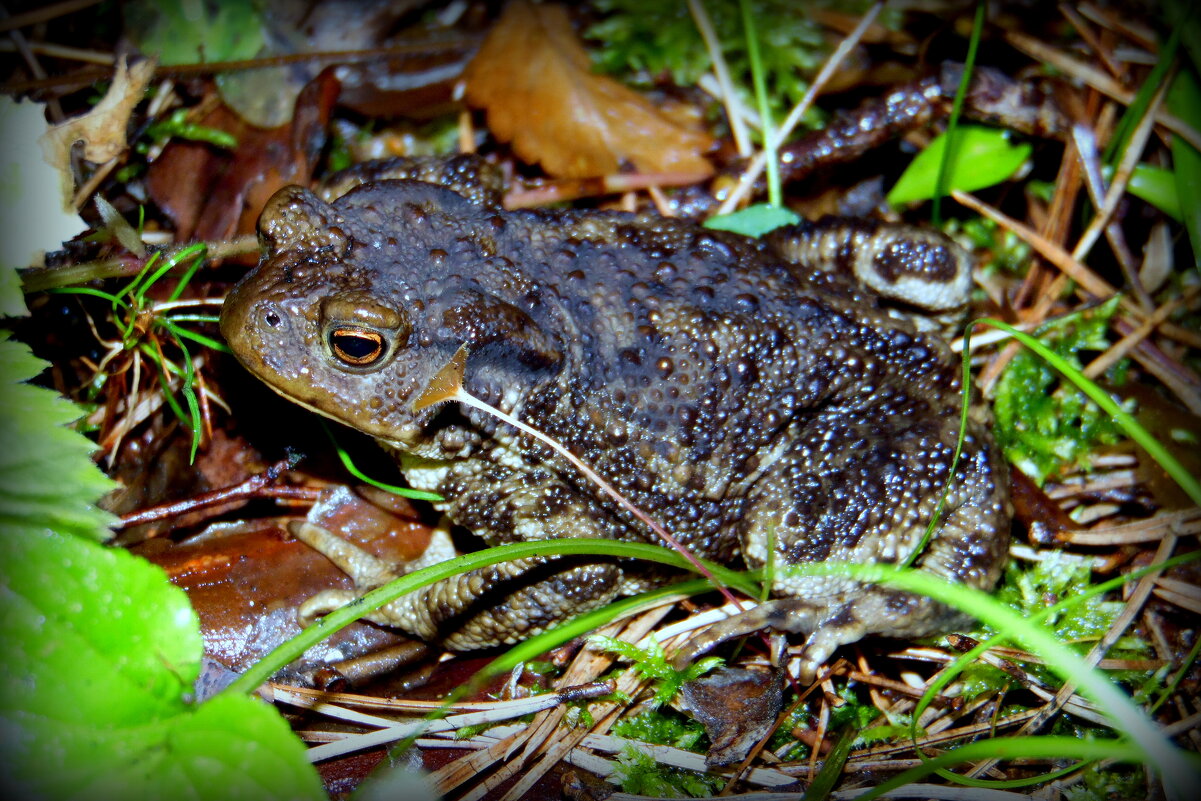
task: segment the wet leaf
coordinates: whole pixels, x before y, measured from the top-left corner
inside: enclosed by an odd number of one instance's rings
[[[199,706],[188,703],[199,672],[202,644],[196,618],[183,591],[169,584],[162,570],[123,550],[106,548],[93,541],[106,536],[109,517],[91,503],[114,485],[94,467],[88,455],[95,446],[63,425],[79,414],[77,408],[48,389],[24,383],[47,366],[15,342],[0,341],[0,436],[5,446],[0,462],[0,635],[6,645],[0,655],[0,728],[5,734],[0,763],[5,789],[12,797],[67,799],[185,798],[200,799],[324,799],[317,773],[304,760],[303,747],[276,711],[248,696],[222,696]]]
[[[547,172],[558,177],[588,177],[616,173],[625,161],[642,173],[694,173],[698,180],[713,173],[712,165],[702,156],[712,143],[709,135],[677,124],[640,94],[607,77],[591,74],[589,59],[561,6],[514,2],[507,7],[464,74],[468,103],[486,109],[490,130],[525,160],[540,163]]]
[[[4,682],[0,686],[0,719],[6,733],[6,748],[0,753],[7,789],[19,788],[19,797],[62,798],[318,799],[324,797],[315,771],[303,761],[303,747],[274,710],[251,697],[228,695],[195,707],[186,701],[198,673],[202,646],[195,617],[183,592],[167,583],[161,570],[123,551],[106,548],[71,535],[27,530],[6,530],[0,542],[0,606],[4,611],[0,626],[5,644]]]

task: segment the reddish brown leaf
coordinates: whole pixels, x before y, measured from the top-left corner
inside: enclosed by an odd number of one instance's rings
[[[326,129],[339,86],[329,69],[308,84],[297,99],[292,122],[279,128],[262,129],[251,126],[221,104],[198,122],[233,134],[239,142],[233,154],[196,141],[173,140],[149,169],[148,184],[152,199],[173,219],[179,241],[195,239],[212,241],[252,233],[264,203],[278,189],[289,184],[308,184],[325,140]]]
[[[626,161],[642,173],[695,173],[697,180],[711,175],[714,167],[701,155],[712,145],[708,134],[684,127],[663,114],[643,96],[609,78],[589,73],[589,59],[571,26],[564,7],[514,2],[507,7],[464,74],[467,102],[487,110],[488,125],[495,137],[512,143],[513,150],[525,160],[540,163],[549,174],[561,177],[583,177],[612,174]]]

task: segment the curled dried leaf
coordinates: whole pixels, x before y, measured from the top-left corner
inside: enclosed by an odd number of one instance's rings
[[[515,2],[508,5],[464,74],[467,102],[486,110],[489,128],[501,140],[511,142],[515,152],[526,161],[539,162],[550,175],[575,178],[616,173],[624,161],[641,172],[696,175],[695,181],[713,174],[713,167],[702,155],[713,142],[707,133],[684,126],[668,117],[643,96],[612,79],[590,73],[588,56],[576,35],[562,6]]]
[[[122,153],[127,147],[126,128],[133,109],[142,98],[146,87],[154,72],[156,61],[152,58],[141,61],[128,68],[124,57],[118,61],[109,90],[92,110],[53,127],[43,135],[41,142],[44,159],[59,171],[63,190],[64,208],[70,208],[73,185],[70,166],[70,152],[76,141],[84,142],[83,157],[98,164],[110,161]]]

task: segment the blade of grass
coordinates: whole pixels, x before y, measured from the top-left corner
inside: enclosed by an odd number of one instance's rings
[[[344,448],[338,442],[328,425],[322,422],[322,428],[333,444],[336,452],[345,469],[357,479],[365,483],[388,492],[412,499],[436,502],[444,500],[440,495],[436,493],[388,484],[377,480],[368,476],[357,467]]]
[[[181,378],[181,391],[188,409],[189,428],[191,435],[191,443],[189,464],[194,464],[203,430],[199,404],[194,389],[195,375],[194,366],[189,352],[182,339],[168,329],[176,346],[183,355],[182,363],[183,371]]]
[[[46,291],[57,294],[77,294],[94,296],[108,301],[113,304],[114,308],[129,309],[129,304],[116,295],[89,287],[63,287],[51,289]]]
[[[367,593],[353,603],[330,613],[275,649],[243,674],[222,692],[250,693],[277,671],[297,658],[309,648],[352,622],[409,592],[464,572],[509,560],[538,556],[561,555],[590,555],[645,560],[690,570],[691,566],[681,555],[669,549],[651,544],[577,538],[508,544],[465,555],[412,572]],[[705,560],[704,565],[724,583],[751,596],[755,595],[756,585],[747,575]]]
[[[842,731],[829,753],[825,755],[822,766],[802,797],[802,801],[823,801],[829,798],[837,781],[841,778],[846,764],[859,733],[857,727],[848,725]]]
[[[951,170],[957,156],[959,138],[957,134],[958,125],[965,97],[969,88],[985,18],[986,4],[983,0],[977,0],[976,9],[963,70],[953,103],[951,114],[948,121],[946,146],[939,167],[934,196],[932,202],[931,222],[933,227],[937,228],[941,226],[941,198],[947,194]]]
[[[1160,51],[1157,62],[1140,87],[1132,102],[1126,109],[1116,126],[1114,132],[1102,153],[1102,161],[1111,167],[1119,162],[1136,127],[1147,113],[1153,95],[1163,84],[1173,64],[1180,41],[1181,29],[1177,26],[1172,32],[1167,42]]]
[[[1185,225],[1193,251],[1194,267],[1201,266],[1201,153],[1179,135],[1172,135],[1170,144],[1180,216]],[[1175,77],[1166,98],[1168,108],[1192,127],[1201,129],[1201,93],[1196,74],[1190,69],[1180,69]]]
[[[142,343],[138,349],[157,367],[156,372],[164,400],[179,420],[186,425],[188,421],[188,417],[174,396],[174,392],[170,386],[168,374],[180,374],[179,368],[169,361],[164,359],[158,349],[147,343]]]
[[[185,339],[219,352],[228,353],[233,353],[226,344],[200,333],[189,330],[174,324],[182,320],[188,321],[192,316],[180,315],[161,320],[163,327],[175,337]],[[209,322],[209,320],[196,320],[203,322]],[[217,322],[214,318],[211,322]]]
[[[1120,762],[1136,762],[1129,745],[1119,740],[1084,740],[1073,737],[1053,736],[995,739],[968,744],[895,776],[857,796],[857,801],[872,801],[900,788],[913,783],[939,769],[995,756],[998,749],[1003,746],[1006,759],[1054,759],[1073,758],[1090,761],[1109,759]],[[1181,759],[1191,773],[1201,769],[1201,761],[1193,753]],[[1191,796],[1168,796],[1182,801]]]
[[[778,207],[782,205],[782,194],[774,126],[772,121],[766,86],[765,73],[759,48],[759,42],[749,0],[739,1],[752,76],[752,81],[761,121],[761,132],[763,141],[769,204]]]
[[[193,260],[180,278],[176,286],[168,298],[169,302],[177,300],[205,260],[205,254],[208,247],[203,243],[197,243],[176,254],[171,260],[176,264],[191,256]]]

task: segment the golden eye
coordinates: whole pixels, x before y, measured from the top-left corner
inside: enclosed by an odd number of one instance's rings
[[[328,337],[331,350],[337,358],[349,365],[356,366],[369,366],[383,357],[386,351],[386,346],[383,336],[375,331],[343,327],[332,330]]]

